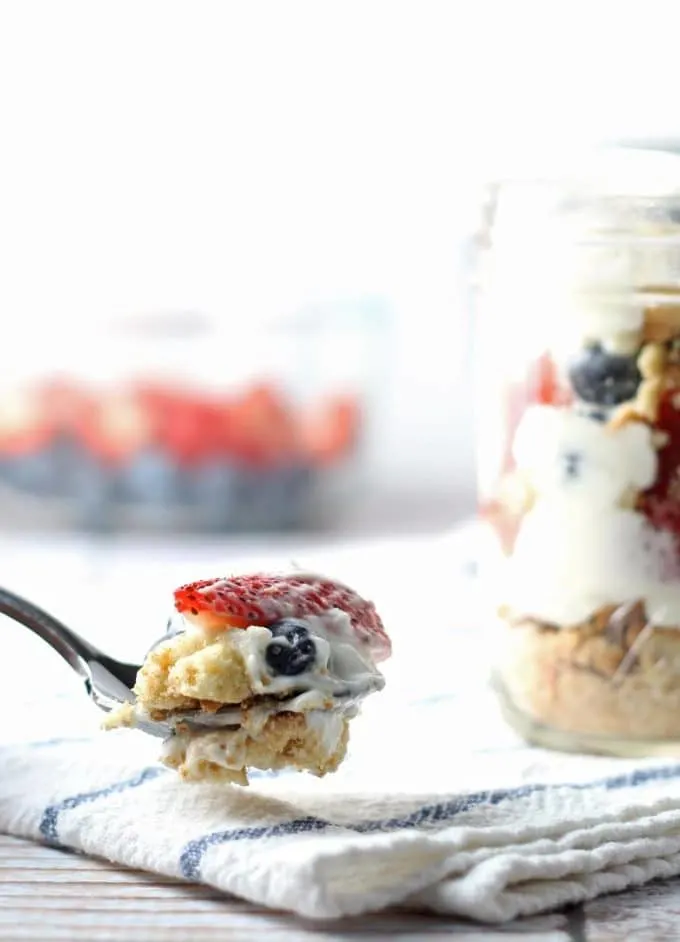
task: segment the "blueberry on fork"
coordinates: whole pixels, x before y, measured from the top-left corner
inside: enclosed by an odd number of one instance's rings
[[[273,638],[266,649],[265,658],[268,665],[274,674],[293,676],[303,673],[313,665],[316,655],[316,646],[304,621],[292,618],[284,618],[268,626]]]

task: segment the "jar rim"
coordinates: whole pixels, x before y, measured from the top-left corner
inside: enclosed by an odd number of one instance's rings
[[[552,188],[564,193],[582,194],[600,200],[662,201],[668,198],[680,198],[680,141],[676,149],[639,146],[624,143],[590,148],[545,153],[525,162],[515,170],[494,174],[486,183],[486,190],[514,188]]]

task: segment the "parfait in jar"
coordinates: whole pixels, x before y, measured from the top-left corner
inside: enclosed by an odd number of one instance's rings
[[[671,213],[659,218],[659,200],[644,199],[642,212],[614,228],[582,229],[572,243],[554,241],[546,252],[559,253],[561,266],[543,265],[540,291],[521,291],[499,278],[483,313],[497,329],[495,372],[487,384],[487,412],[495,411],[495,425],[482,418],[481,439],[495,447],[493,486],[482,491],[481,513],[494,529],[503,559],[493,578],[501,638],[494,679],[508,720],[527,739],[549,747],[625,755],[680,753],[680,287],[680,231]]]

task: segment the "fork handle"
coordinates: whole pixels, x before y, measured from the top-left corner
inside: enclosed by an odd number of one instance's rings
[[[90,676],[89,662],[110,660],[97,649],[64,625],[57,619],[33,603],[3,588],[0,588],[0,613],[23,625],[37,635],[55,650],[86,681]]]

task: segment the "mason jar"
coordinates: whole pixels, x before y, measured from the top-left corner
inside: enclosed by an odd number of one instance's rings
[[[525,739],[547,747],[615,755],[680,754],[680,157],[667,153],[610,147],[556,174],[536,179],[503,181],[492,190],[477,286],[479,390],[478,451],[480,516],[494,536],[485,567],[498,642],[494,647],[494,683],[507,719]]]

